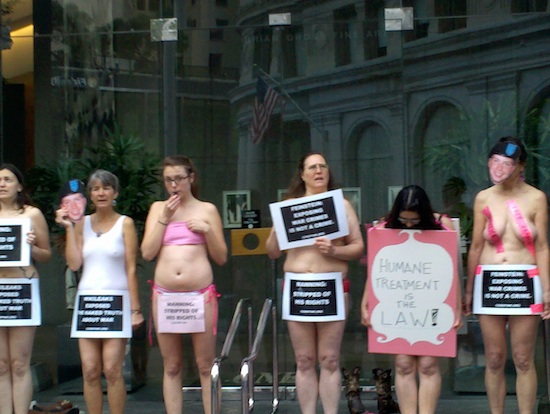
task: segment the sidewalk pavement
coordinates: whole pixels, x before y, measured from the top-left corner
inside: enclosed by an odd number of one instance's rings
[[[128,393],[126,413],[131,414],[166,414],[162,400],[162,388],[159,380],[153,380],[134,391]],[[464,395],[450,394],[441,396],[437,412],[439,414],[490,414],[488,406],[486,395]],[[82,414],[86,413],[86,408],[82,394],[67,394],[64,386],[54,386],[35,394],[35,400],[40,404],[46,404],[67,399],[80,408]],[[221,414],[238,414],[242,412],[239,390],[223,390],[222,395],[222,401]],[[184,393],[184,413],[193,413],[197,414],[202,412],[202,405],[199,392],[191,390]],[[259,414],[268,414],[272,412],[271,396],[269,392],[262,391],[255,394],[254,413]],[[298,402],[288,393],[279,403],[278,414],[300,414]],[[378,412],[374,393],[362,392],[361,397],[363,404],[367,410],[374,413]],[[506,403],[506,414],[518,413],[516,396],[508,396]],[[347,403],[344,394],[340,403],[339,414],[349,414]],[[105,395],[103,413],[109,413],[106,396]],[[322,409],[319,404],[318,412],[322,414]]]

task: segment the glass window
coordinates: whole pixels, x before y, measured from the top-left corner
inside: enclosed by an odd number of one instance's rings
[[[265,28],[263,29],[255,29],[253,38],[254,46],[254,59],[253,63],[263,70],[269,70],[271,64],[272,56],[272,30]]]
[[[357,16],[354,6],[347,6],[342,8],[335,10],[333,14],[334,20],[335,55],[335,60],[336,66],[346,65],[352,62],[352,45],[354,33],[352,27],[353,22]]]
[[[518,13],[539,12],[543,12],[547,11],[547,1],[543,0],[512,0],[511,9],[513,13]]]
[[[438,27],[438,33],[444,33],[466,27],[467,4],[466,0],[442,0],[435,2],[435,16],[437,17]]]
[[[34,1],[34,15],[19,20],[14,12],[3,17],[11,25],[12,48],[2,51],[3,98],[6,127],[0,150],[6,162],[13,160],[24,168],[51,163],[64,173],[71,162],[96,166],[94,156],[105,151],[113,130],[121,137],[135,136],[147,161],[178,152],[194,159],[200,176],[200,198],[210,201],[222,212],[224,191],[249,191],[251,208],[260,212],[262,228],[272,226],[269,206],[287,186],[301,156],[311,150],[326,153],[331,171],[344,187],[360,188],[362,221],[367,224],[385,215],[397,188],[414,183],[425,187],[437,210],[452,211],[458,196],[450,197],[448,189],[460,190],[459,200],[470,212],[476,193],[489,185],[486,168],[487,148],[500,136],[514,134],[525,140],[529,153],[525,179],[550,194],[550,89],[548,85],[548,6],[545,0],[476,1],[458,0],[405,0],[391,4],[414,9],[414,30],[400,32],[385,30],[384,9],[390,2],[379,0],[292,1],[291,25],[269,26],[268,14],[280,12],[283,2],[262,0],[166,2],[155,0],[117,1],[94,0],[78,1]],[[224,332],[238,298],[251,297],[256,304],[271,295],[279,299],[282,259],[276,263],[277,275],[265,271],[272,266],[267,257],[230,257],[227,264],[215,269],[215,279],[220,291],[220,332]],[[365,332],[360,325],[359,306],[366,269],[354,261],[349,270],[354,284],[343,355],[343,366],[391,366],[391,356],[365,353]],[[447,393],[466,386],[474,392],[482,392],[484,358],[476,326],[460,346],[460,358],[443,364],[443,373],[449,380],[460,374],[467,380],[444,385]],[[274,90],[278,98],[265,119],[266,130],[262,140],[253,144],[250,132],[258,75]],[[62,258],[60,254],[51,275],[58,283],[44,284],[44,305],[58,310],[44,315],[46,324],[65,323],[66,312],[58,305]],[[178,17],[183,20],[177,41],[151,37],[151,19]],[[282,375],[292,383],[296,368],[289,343],[281,354]],[[135,205],[147,204],[134,219],[142,222],[150,201],[137,192]],[[192,360],[185,375],[190,384],[197,378]],[[154,190],[154,200],[165,198],[160,178]],[[264,352],[256,372],[263,372],[271,361]],[[126,158],[105,162],[108,167],[133,163]],[[44,192],[49,197],[58,190],[52,183]],[[154,265],[144,264],[144,274],[154,274]],[[235,371],[223,378],[224,385],[234,381]],[[231,240],[232,228],[224,228],[225,240]],[[142,177],[136,178],[138,185],[148,181]],[[368,373],[362,381],[373,383]],[[52,209],[55,199],[44,207]]]
[[[363,32],[364,49],[365,59],[371,59],[386,55],[387,51],[386,44],[387,40],[386,37],[384,17],[384,1],[373,1],[365,0],[365,20]]]
[[[222,54],[210,54],[209,57],[209,69],[211,74],[219,74],[222,69]]]

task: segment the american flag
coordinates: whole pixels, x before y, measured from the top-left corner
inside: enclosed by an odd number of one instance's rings
[[[251,129],[251,135],[252,143],[256,144],[260,142],[262,139],[269,126],[269,121],[274,108],[280,97],[278,93],[268,86],[266,82],[259,76],[257,82],[257,91],[253,109]]]

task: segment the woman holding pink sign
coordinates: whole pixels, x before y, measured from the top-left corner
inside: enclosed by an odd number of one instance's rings
[[[344,306],[346,310],[342,316],[342,320],[315,322],[288,320],[288,328],[294,352],[297,369],[296,376],[296,385],[301,412],[305,414],[314,414],[319,396],[325,414],[337,414],[341,390],[340,350],[344,332],[349,288],[349,280],[347,276],[349,260],[359,259],[364,252],[364,246],[357,215],[348,201],[344,200],[345,214],[350,234],[334,240],[324,237],[316,238],[312,245],[288,249],[284,264],[285,276],[290,274],[304,277],[332,273],[338,273],[343,285]],[[313,152],[303,156],[286,193],[286,199],[292,199],[320,194],[334,189],[333,180],[325,158],[321,153]],[[273,228],[265,244],[270,258],[274,259],[280,257],[283,253],[279,247],[275,228]],[[319,378],[317,374],[317,363],[320,368]]]
[[[47,262],[51,256],[51,251],[48,226],[42,212],[37,208],[32,206],[24,187],[23,175],[16,167],[10,164],[2,164],[0,168],[0,217],[7,225],[11,220],[30,219],[31,224],[29,233],[25,235],[26,240],[21,242],[30,244],[30,254],[31,262],[28,266],[20,267],[0,267],[0,283],[4,285],[9,289],[10,284],[15,283],[15,279],[22,279],[37,283],[38,275],[34,262]],[[3,316],[15,316],[0,311],[0,413],[27,414],[32,397],[33,388],[30,364],[36,327],[40,324],[39,316],[36,320],[18,320],[15,324],[2,323]],[[31,296],[33,306],[40,306],[40,298]],[[39,293],[37,288],[33,293]]]
[[[190,159],[181,155],[165,157],[163,164],[163,178],[166,191],[169,195],[166,200],[156,202],[151,205],[146,222],[145,232],[141,247],[143,257],[147,260],[157,259],[152,296],[152,311],[164,367],[163,382],[163,395],[167,414],[181,414],[183,406],[182,381],[183,372],[182,333],[191,333],[196,362],[199,373],[205,414],[211,413],[211,396],[210,369],[215,357],[217,314],[217,294],[213,279],[213,271],[209,259],[222,266],[227,260],[227,248],[223,234],[221,217],[213,204],[198,199],[198,173]]]
[[[519,414],[532,413],[536,404],[537,378],[534,356],[539,320],[550,318],[550,284],[549,277],[550,257],[547,238],[548,224],[548,200],[543,192],[526,183],[524,177],[527,154],[523,143],[515,137],[502,137],[488,153],[488,164],[490,179],[494,185],[478,193],[474,205],[474,225],[471,245],[468,258],[468,277],[464,299],[464,312],[477,314],[483,337],[486,358],[485,385],[492,414],[503,414],[506,394],[505,368],[507,356],[507,332],[509,332],[512,355],[516,371],[516,391]]]
[[[401,414],[435,414],[441,390],[442,380],[438,357],[423,355],[412,355],[398,354],[395,358],[395,387]],[[390,212],[378,226],[384,228],[397,229],[450,230],[454,229],[452,221],[444,215],[434,212],[427,194],[424,189],[416,185],[410,185],[402,189],[397,195]],[[366,283],[361,306],[361,321],[363,325],[370,326],[371,322],[367,302],[368,296]],[[453,326],[457,330],[461,323],[460,296],[460,289],[457,289],[457,295],[455,319]]]
[[[82,276],[79,283],[72,323],[71,337],[77,337],[82,365],[85,403],[90,414],[101,414],[103,410],[103,394],[101,378],[103,372],[107,383],[107,399],[111,413],[123,414],[125,410],[126,396],[126,386],[123,375],[123,365],[127,341],[132,335],[132,329],[136,328],[144,322],[140,307],[136,266],[138,242],[134,222],[131,218],[117,213],[114,208],[119,192],[119,180],[113,173],[103,170],[97,170],[89,177],[87,188],[94,212],[75,223],[74,216],[63,202],[56,212],[56,222],[64,228],[66,233],[65,248],[65,257],[69,268],[74,272],[82,268]]]

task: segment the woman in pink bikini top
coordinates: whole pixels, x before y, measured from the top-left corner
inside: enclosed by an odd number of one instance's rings
[[[172,246],[195,245],[205,244],[206,240],[204,234],[191,231],[188,226],[186,222],[169,222],[166,227],[163,238],[163,246]]]
[[[525,182],[524,172],[527,156],[525,148],[521,141],[514,137],[504,137],[499,140],[489,153],[488,160],[489,175],[494,185],[478,193],[474,205],[474,225],[471,245],[468,257],[468,278],[463,299],[463,310],[467,316],[475,308],[484,339],[486,362],[485,385],[492,413],[504,413],[504,402],[506,393],[505,368],[507,356],[507,329],[510,333],[510,340],[517,377],[516,388],[519,413],[533,412],[536,399],[537,377],[534,362],[534,354],[539,321],[550,317],[550,298],[549,253],[547,237],[548,215],[548,200],[544,193]],[[518,274],[525,272],[521,278],[514,279],[514,284],[522,281],[523,285],[496,287],[491,290],[485,286],[504,281],[497,276],[508,273],[513,269]],[[521,298],[530,297],[533,303],[522,303]],[[503,291],[502,295],[490,293],[499,289]],[[494,297],[495,301],[487,300]]]
[[[227,247],[224,239],[221,219],[217,209],[212,203],[202,201],[197,198],[197,171],[189,158],[179,155],[166,157],[163,164],[163,177],[166,191],[170,195],[166,200],[154,202],[150,208],[145,227],[145,232],[141,247],[143,257],[147,260],[156,260],[152,299],[152,312],[163,361],[164,372],[163,379],[163,390],[166,413],[182,413],[183,405],[182,393],[183,359],[181,344],[181,331],[170,325],[170,319],[165,316],[176,309],[182,316],[191,311],[198,311],[202,314],[200,326],[187,330],[192,336],[195,358],[200,378],[205,413],[211,413],[210,380],[210,368],[215,355],[215,345],[217,317],[217,297],[210,260],[222,266],[227,260]],[[165,303],[172,298],[177,298],[180,303],[190,302],[197,303],[195,308],[167,309]]]

